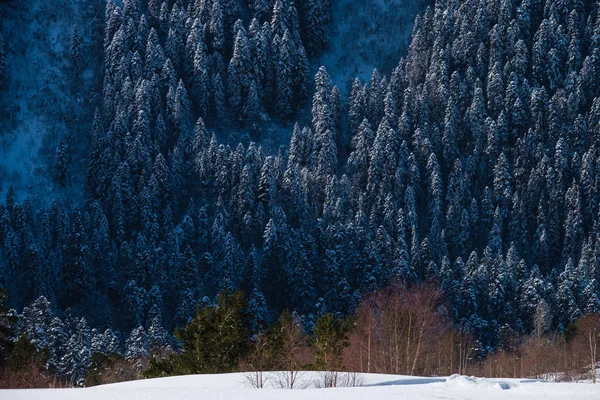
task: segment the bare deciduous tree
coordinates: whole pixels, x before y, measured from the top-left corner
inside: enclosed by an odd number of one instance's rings
[[[248,370],[244,375],[249,385],[254,388],[264,388],[269,378],[265,371],[268,368],[270,359],[269,339],[266,333],[259,333],[252,339],[252,347],[247,362],[242,364],[242,368]]]
[[[410,287],[397,283],[365,298],[358,308],[354,328],[349,337],[350,347],[344,352],[346,369],[363,372],[421,374],[447,374],[459,372],[468,359],[470,346],[468,335],[460,334],[453,330],[442,306],[442,291],[433,285],[421,284]]]
[[[281,316],[279,322],[274,328],[274,334],[276,337],[274,340],[278,341],[278,348],[279,356],[278,365],[282,371],[276,374],[276,379],[278,387],[292,389],[296,388],[299,380],[301,367],[307,358],[307,337],[303,330],[298,317],[294,314],[284,312]]]

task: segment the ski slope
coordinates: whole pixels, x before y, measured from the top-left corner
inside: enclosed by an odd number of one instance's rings
[[[317,373],[305,373],[301,378],[301,386],[307,386],[306,389],[289,390],[272,388],[256,389],[249,387],[245,374],[206,375],[186,376],[129,382],[82,389],[58,389],[0,390],[0,399],[5,400],[108,400],[176,400],[278,400],[282,399],[291,400],[311,399],[318,400],[352,400],[365,399],[388,400],[398,399],[409,400],[432,400],[436,399],[455,400],[463,399],[494,400],[526,399],[531,400],[585,400],[600,399],[600,384],[596,385],[588,383],[554,383],[531,380],[508,379],[504,380],[474,378],[455,375],[448,378],[424,378],[403,376],[368,374],[363,376],[363,383],[361,387],[351,387],[327,389],[316,389],[314,382],[320,378]]]

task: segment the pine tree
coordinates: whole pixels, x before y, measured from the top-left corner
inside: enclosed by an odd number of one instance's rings
[[[51,320],[49,331],[49,338],[48,340],[49,344],[48,348],[49,354],[49,358],[48,363],[50,368],[57,372],[59,376],[64,376],[63,371],[60,370],[63,365],[63,359],[68,342],[68,333],[63,322],[60,318],[56,317]]]
[[[349,118],[349,127],[351,132],[356,132],[360,124],[364,121],[366,113],[366,104],[365,93],[361,84],[358,78],[356,78],[353,83],[350,99]]]
[[[206,118],[208,114],[210,81],[209,74],[208,58],[201,46],[198,46],[195,52],[193,60],[193,72],[192,95],[193,101],[194,99],[195,108],[201,117]]]
[[[0,34],[0,90],[5,90],[8,84],[7,66],[6,57],[6,52],[4,38],[2,34]]]
[[[250,6],[253,12],[255,17],[260,19],[260,18],[268,13],[270,9],[269,1],[267,0],[253,0],[250,2]]]
[[[326,67],[321,67],[315,77],[315,93],[313,97],[312,112],[312,121],[316,136],[318,137],[324,134],[328,130],[334,133],[334,123],[331,99],[331,80],[325,68]]]
[[[211,46],[213,51],[219,53],[223,53],[225,43],[225,39],[224,10],[221,0],[217,0],[213,2],[211,15],[211,19],[209,25],[212,38]]]
[[[574,321],[582,315],[577,303],[577,293],[576,278],[574,272],[573,260],[569,259],[566,264],[564,270],[560,275],[558,279],[558,286],[556,296],[560,313],[558,316],[559,323],[563,328],[567,326],[569,322]]]
[[[210,110],[210,115],[217,121],[224,121],[226,113],[225,102],[225,90],[223,84],[222,76],[218,73],[212,76],[211,89],[212,100]]]
[[[55,159],[55,165],[54,169],[55,176],[58,183],[63,187],[66,185],[68,164],[68,149],[66,143],[62,140],[60,140],[56,148]]]
[[[369,167],[370,149],[373,142],[374,136],[367,119],[364,119],[360,126],[356,134],[352,139],[352,147],[353,149],[348,159],[348,174],[353,183],[353,184],[359,194],[361,189],[365,190],[367,182]]]
[[[287,0],[275,0],[273,5],[273,9],[271,21],[271,29],[273,36],[277,35],[282,38],[284,34],[289,28],[289,17],[288,13]]]
[[[276,94],[277,92],[276,108],[278,115],[284,119],[286,119],[291,115],[292,111],[293,92],[292,69],[294,64],[292,42],[288,30],[286,30],[283,36],[278,54],[277,66],[276,69],[277,73],[276,78]]]
[[[165,62],[165,57],[163,49],[159,40],[158,35],[155,29],[151,28],[148,38],[145,51],[145,70],[146,76],[150,78],[154,73],[159,73]]]
[[[125,316],[126,326],[131,327],[141,326],[143,319],[143,315],[145,299],[146,294],[144,289],[138,286],[137,282],[134,280],[130,280],[125,286],[123,290],[124,291],[122,300],[123,302],[123,309],[125,312]]]
[[[172,127],[175,131],[175,135],[174,140],[176,140],[181,133],[188,132],[191,114],[191,107],[188,95],[187,90],[182,80],[180,80],[176,88],[172,86],[167,95],[167,105],[169,121]]]
[[[295,110],[299,110],[306,105],[309,99],[310,84],[309,69],[309,62],[304,47],[301,45],[296,48],[294,59],[292,66],[292,73],[294,100]]]
[[[77,303],[90,294],[93,281],[93,275],[90,271],[88,261],[89,249],[86,242],[85,234],[82,217],[78,208],[74,208],[71,220],[71,227],[65,242],[63,250],[64,263],[62,276],[65,287],[64,298],[64,304],[69,306]]]
[[[150,325],[148,329],[148,350],[155,353],[158,352],[159,354],[172,351],[170,336],[167,332],[163,327],[161,323],[160,318],[154,317],[151,321]]]
[[[236,120],[241,120],[243,113],[243,97],[242,78],[239,70],[234,64],[230,64],[228,71],[227,78],[227,88],[228,106],[231,111],[232,117]]]
[[[567,212],[565,220],[565,232],[563,252],[563,256],[565,259],[569,257],[575,257],[578,249],[580,248],[583,238],[583,230],[581,216],[582,215],[580,194],[579,191],[579,186],[574,181],[572,185],[567,191],[565,197]]]
[[[72,77],[73,87],[75,91],[78,88],[80,83],[80,78],[82,70],[81,40],[78,30],[77,26],[74,26],[72,33],[70,48],[70,62]]]
[[[335,387],[339,385],[337,373],[342,367],[342,353],[345,347],[348,346],[347,337],[347,333],[349,329],[347,322],[334,317],[334,314],[326,314],[317,318],[316,324],[314,330],[314,341],[316,364],[317,368],[323,371],[327,371],[332,374],[325,378],[324,387]]]
[[[266,301],[264,296],[259,288],[255,287],[253,290],[249,300],[248,307],[248,312],[250,313],[252,320],[250,327],[252,332],[259,332],[264,329],[268,321],[268,309]]]
[[[150,343],[149,338],[147,333],[145,329],[141,326],[131,331],[131,332],[126,341],[125,346],[125,357],[129,360],[133,362],[138,362],[143,359],[149,357]]]
[[[186,326],[183,330],[176,330],[176,336],[180,340],[183,352],[173,355],[161,363],[152,365],[145,375],[149,376],[160,376],[166,372],[181,374],[200,373],[219,373],[230,372],[237,367],[239,360],[249,344],[248,323],[246,311],[247,305],[241,292],[229,293],[226,292],[219,294],[216,305],[208,305],[197,308],[195,316]]]
[[[16,316],[12,314],[8,308],[8,296],[6,291],[2,288],[0,288],[0,367],[3,367],[6,361],[10,355],[13,347],[13,338],[15,326],[17,320]]]
[[[306,37],[305,39],[307,51],[310,56],[317,56],[325,47],[327,40],[326,34],[330,18],[331,8],[330,0],[308,0],[304,6],[305,33]]]
[[[258,121],[261,119],[262,111],[262,106],[259,91],[256,80],[252,80],[250,83],[247,99],[246,103],[244,107],[244,114],[246,119],[250,121]]]

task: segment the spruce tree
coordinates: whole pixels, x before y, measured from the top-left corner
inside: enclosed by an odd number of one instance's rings
[[[2,34],[0,34],[0,90],[5,90],[7,86],[8,82],[7,67],[6,56],[6,52],[4,38]]]
[[[292,112],[293,90],[292,69],[294,64],[292,42],[287,28],[281,41],[280,49],[278,53],[278,57],[276,69],[276,94],[277,92],[276,108],[277,114],[284,119],[288,118]]]
[[[10,311],[8,308],[8,296],[6,291],[2,288],[0,288],[0,367],[3,367],[11,353],[13,346],[13,338],[15,326],[17,319]]]
[[[329,0],[308,0],[304,6],[305,34],[306,38],[305,40],[308,54],[312,56],[318,56],[325,46],[327,41],[327,33],[331,10],[331,4]]]
[[[80,78],[82,70],[81,40],[78,30],[77,26],[74,26],[72,33],[69,56],[70,58],[70,63],[72,78],[72,84],[75,91],[78,88],[80,83]]]
[[[335,387],[339,385],[337,372],[341,370],[343,361],[342,354],[344,348],[348,346],[347,335],[349,328],[347,321],[337,318],[332,314],[325,314],[317,318],[314,330],[314,336],[313,345],[315,350],[316,366],[319,370],[330,372],[325,378],[324,387]]]

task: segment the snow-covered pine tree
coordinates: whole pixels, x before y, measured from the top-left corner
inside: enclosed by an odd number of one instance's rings
[[[138,362],[143,359],[148,357],[150,353],[149,348],[149,339],[148,334],[142,325],[132,330],[125,343],[125,357],[129,360],[133,362]]]
[[[292,105],[294,93],[293,90],[293,81],[292,70],[294,63],[294,54],[293,43],[290,36],[289,30],[286,29],[280,44],[276,65],[276,91],[277,95],[276,104],[276,112],[281,118],[286,119],[292,114]]]
[[[73,86],[76,91],[80,83],[80,78],[82,70],[83,64],[82,66],[81,43],[81,38],[77,26],[74,26],[72,33],[70,47],[70,51],[69,56],[72,78]]]
[[[6,53],[4,38],[3,34],[0,34],[0,90],[4,90],[7,88],[8,82],[7,68]]]
[[[304,18],[305,24],[304,28],[307,53],[312,56],[318,55],[324,48],[327,42],[327,37],[328,25],[330,20],[331,6],[330,0],[307,0],[304,5]]]

